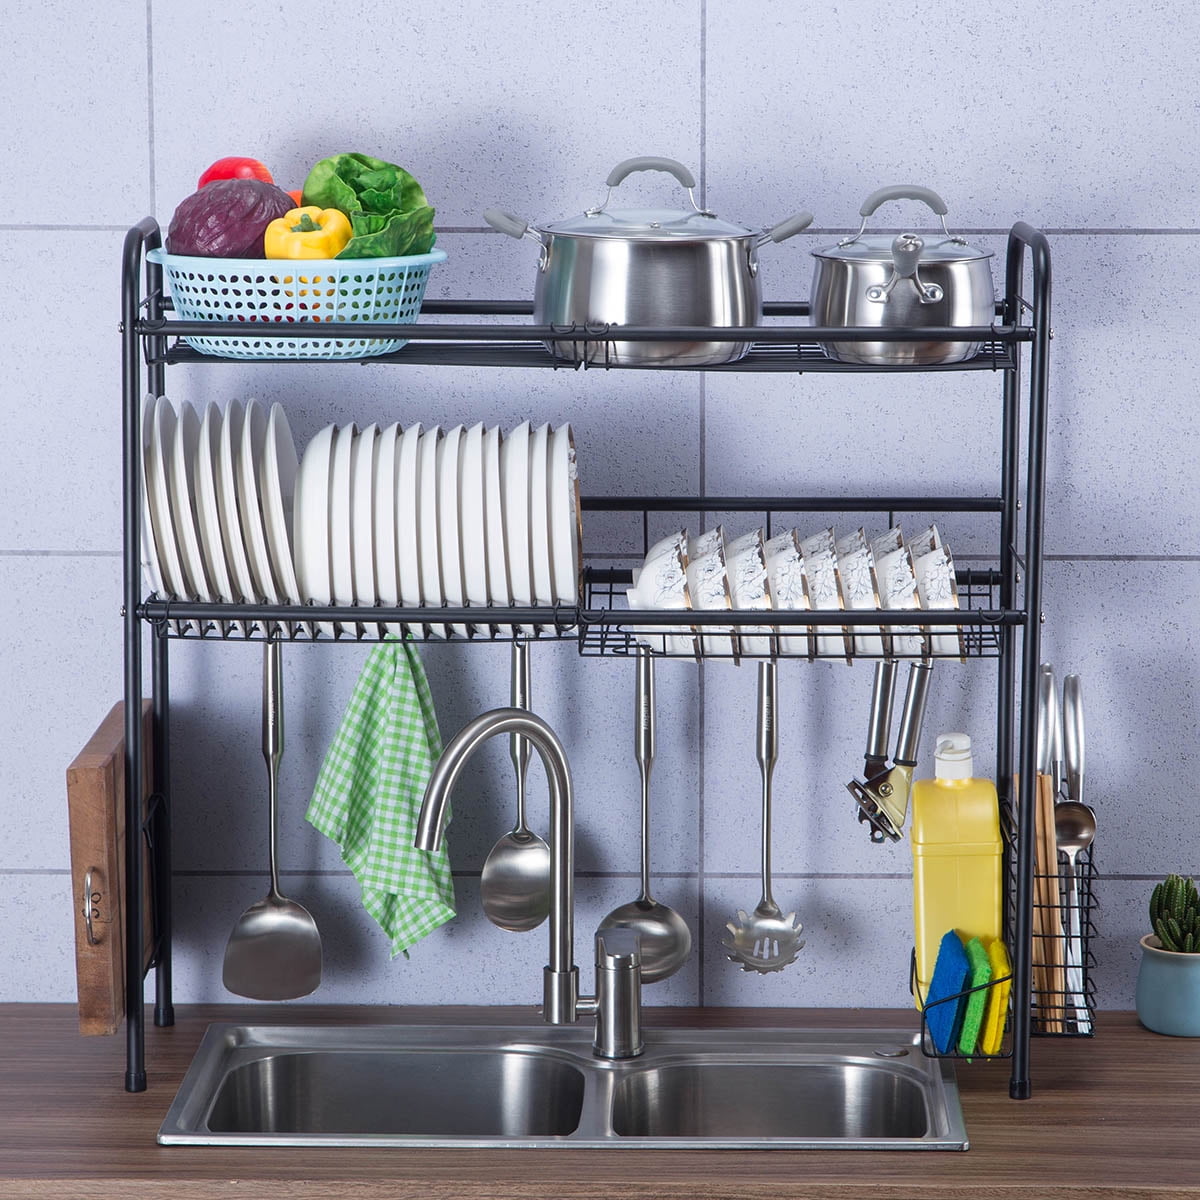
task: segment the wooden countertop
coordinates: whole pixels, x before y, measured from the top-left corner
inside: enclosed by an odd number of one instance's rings
[[[827,1200],[845,1197],[915,1200],[925,1197],[1116,1198],[1131,1200],[1200,1197],[1200,1138],[1196,1131],[1200,1041],[1160,1037],[1142,1029],[1132,1014],[1101,1013],[1095,1039],[1035,1039],[1033,1050],[1033,1098],[1022,1103],[1008,1099],[1008,1062],[959,1064],[957,1072],[971,1148],[968,1152],[765,1151],[288,1149],[159,1147],[155,1135],[207,1024],[213,1020],[296,1023],[363,1021],[406,1023],[533,1021],[532,1009],[181,1006],[173,1029],[147,1028],[148,1091],[134,1096],[123,1091],[124,1037],[80,1038],[73,1005],[0,1005],[0,1197],[135,1198],[285,1200],[398,1200],[612,1200]],[[871,1011],[651,1009],[646,1024],[885,1027],[915,1027],[914,1013]]]

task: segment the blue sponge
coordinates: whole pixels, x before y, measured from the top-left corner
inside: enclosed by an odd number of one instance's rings
[[[926,1025],[937,1051],[947,1053],[953,1049],[960,1035],[965,1007],[966,996],[950,1000],[968,987],[971,975],[970,963],[960,937],[954,930],[949,930],[941,940],[932,978],[924,1006]]]

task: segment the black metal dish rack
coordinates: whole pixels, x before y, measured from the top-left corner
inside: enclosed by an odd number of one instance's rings
[[[655,514],[753,513],[768,529],[784,515],[812,512],[899,514],[956,512],[990,514],[1000,522],[994,563],[959,571],[960,610],[838,612],[839,626],[961,627],[964,657],[996,659],[998,698],[996,775],[1009,838],[1005,925],[1013,961],[1011,1021],[1005,1052],[1012,1060],[1010,1095],[1030,1096],[1034,805],[1013,806],[1011,779],[1035,774],[1034,720],[1039,674],[1050,295],[1050,249],[1043,233],[1019,221],[1008,235],[1003,296],[989,327],[888,330],[891,341],[981,342],[980,350],[964,362],[938,366],[865,366],[834,361],[821,344],[878,339],[877,329],[827,329],[787,322],[810,315],[806,302],[766,303],[767,324],[745,329],[620,327],[620,341],[737,339],[754,343],[746,358],[718,367],[616,367],[601,360],[580,368],[552,356],[546,341],[607,342],[610,328],[562,329],[508,321],[532,316],[531,302],[426,301],[418,324],[310,323],[271,326],[272,337],[406,337],[409,343],[398,351],[361,360],[365,363],[609,369],[867,373],[989,371],[999,375],[1003,399],[1000,484],[996,495],[817,497],[581,497],[583,511],[617,513],[639,523],[644,551]],[[574,639],[582,655],[629,655],[635,643],[633,630],[679,626],[678,612],[628,610],[623,597],[640,555],[605,555],[586,545],[579,603],[543,608],[407,608],[209,604],[143,595],[140,564],[141,402],[144,391],[162,395],[167,365],[223,361],[195,351],[179,339],[196,332],[196,323],[173,320],[161,268],[145,259],[162,242],[158,223],[148,217],[129,230],[124,244],[122,309],[123,415],[125,762],[127,828],[141,828],[150,849],[150,880],[145,881],[139,838],[126,838],[126,897],[150,888],[155,951],[146,969],[138,953],[126,953],[126,1089],[145,1090],[143,984],[150,970],[155,974],[155,1024],[172,1025],[169,758],[169,644],[178,637],[226,638],[234,620],[250,631],[237,639],[290,636],[317,641],[383,639],[386,621],[420,626],[486,622],[488,639],[512,639],[518,627],[540,626],[543,636]],[[143,794],[140,710],[143,687],[142,630],[149,623],[154,754],[150,801],[144,821],[138,798]],[[770,613],[783,638],[807,639],[810,629],[831,623],[827,612]],[[760,624],[763,613],[688,612],[689,626]],[[296,620],[345,623],[360,634],[330,639],[296,633]],[[143,946],[142,906],[126,904],[126,946]],[[246,323],[205,321],[204,337],[245,335]],[[1027,421],[1022,455],[1022,409]]]

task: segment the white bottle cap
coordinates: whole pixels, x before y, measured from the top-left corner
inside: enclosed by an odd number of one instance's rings
[[[973,759],[970,735],[964,733],[947,733],[939,736],[936,743],[935,762],[935,777],[939,779],[965,779],[973,777]]]

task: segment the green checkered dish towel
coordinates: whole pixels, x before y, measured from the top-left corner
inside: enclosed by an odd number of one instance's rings
[[[364,666],[340,727],[325,756],[306,815],[310,824],[341,847],[342,857],[361,885],[363,905],[388,936],[393,958],[455,916],[453,885],[447,851],[426,852],[413,847],[418,814],[425,788],[442,746],[428,682],[418,652],[409,642],[390,641],[373,649]]]

